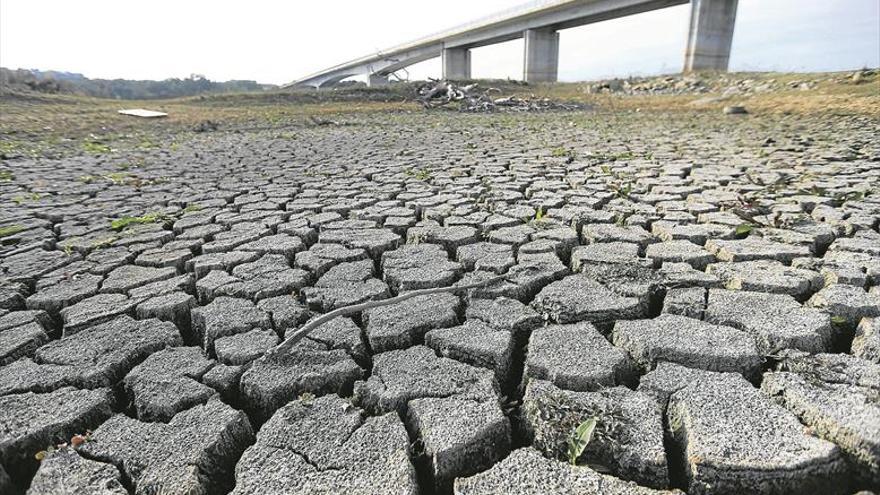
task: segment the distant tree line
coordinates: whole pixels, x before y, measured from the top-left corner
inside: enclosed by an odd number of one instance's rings
[[[172,78],[160,81],[113,79],[90,79],[78,73],[19,69],[15,70],[0,67],[0,91],[25,90],[47,93],[75,94],[94,97],[116,99],[153,99],[170,98],[212,93],[247,92],[261,91],[275,87],[248,80],[236,80],[224,82],[215,82],[195,73],[186,79]]]

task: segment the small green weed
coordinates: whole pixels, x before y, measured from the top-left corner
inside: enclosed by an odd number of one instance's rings
[[[5,182],[11,181],[15,178],[14,174],[10,171],[6,170],[0,170],[0,181]]]
[[[315,395],[306,391],[299,396],[299,400],[303,405],[307,406],[311,406],[313,403],[315,399]]]
[[[159,145],[150,139],[148,138],[144,138],[138,143],[137,147],[141,149],[148,149],[157,148]]]
[[[102,154],[111,152],[112,150],[109,145],[107,145],[97,140],[93,139],[88,139],[82,142],[82,147],[85,152],[92,154]]]
[[[432,178],[431,172],[426,168],[416,170],[409,168],[404,171],[404,175],[405,174],[414,178],[420,181],[426,181]]]
[[[111,221],[111,229],[118,231],[128,228],[129,226],[136,225],[158,223],[164,223],[172,219],[169,216],[163,213],[149,213],[139,217],[131,217],[127,216]]]
[[[114,173],[105,174],[103,177],[113,183],[118,185],[123,184],[132,176],[130,174],[123,172],[116,172]]]
[[[754,229],[754,225],[747,223],[742,223],[736,227],[735,231],[736,237],[745,237],[749,235]]]
[[[538,207],[535,215],[534,220],[538,221],[542,220],[545,216],[545,213],[543,207]]]
[[[613,191],[616,197],[620,198],[629,199],[632,191],[632,183],[619,184],[617,183],[609,184],[609,188]]]
[[[578,459],[592,439],[593,434],[598,422],[597,418],[593,417],[584,421],[573,431],[568,440],[568,447],[567,454],[570,465],[576,465]]]
[[[15,196],[12,200],[18,205],[21,205],[27,202],[32,201],[38,201],[43,197],[38,193],[33,192],[27,194]]]
[[[25,230],[24,226],[16,225],[9,225],[11,226],[0,227],[0,238],[11,236],[16,234]]]
[[[842,316],[832,316],[831,321],[832,325],[839,327],[846,326],[848,322],[847,318],[846,318]]]
[[[551,157],[556,157],[563,158],[561,157],[576,158],[577,156],[577,151],[573,149],[562,147],[561,146],[551,149]]]
[[[106,248],[111,246],[118,238],[116,237],[109,237],[104,239],[98,240],[94,242],[90,246],[92,250],[98,250]]]

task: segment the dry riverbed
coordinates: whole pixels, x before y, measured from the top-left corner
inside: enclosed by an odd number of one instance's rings
[[[0,493],[339,493],[529,493],[851,493],[880,486],[880,123],[877,74],[861,75],[741,75],[678,79],[528,87],[498,82],[502,93],[580,103],[577,111],[469,114],[420,108],[406,88],[226,96],[129,104],[170,113],[167,119],[141,120],[116,114],[120,103],[61,96],[3,95],[0,105]],[[469,291],[425,296],[335,319],[284,353],[265,354],[311,319],[347,305],[389,298],[412,290],[473,283],[500,274],[507,278]],[[593,417],[597,426],[588,445],[570,455],[578,426]],[[723,106],[745,105],[747,114],[725,115]]]

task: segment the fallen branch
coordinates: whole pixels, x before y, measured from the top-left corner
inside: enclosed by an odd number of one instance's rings
[[[309,116],[310,121],[316,126],[339,125],[339,123],[335,121],[316,117],[317,116]]]
[[[442,293],[453,293],[483,287],[507,279],[507,275],[499,275],[482,281],[464,285],[414,290],[388,299],[374,300],[347,306],[331,311],[307,323],[301,328],[288,337],[273,349],[266,353],[267,358],[288,351],[295,345],[306,337],[311,332],[322,325],[338,317],[361,312],[368,309],[396,304],[414,297]]]
[[[483,90],[478,90],[478,84],[458,85],[449,81],[431,80],[417,88],[416,99],[427,109],[442,107],[454,102],[459,104],[459,110],[463,112],[492,112],[497,110],[516,111],[573,110],[585,109],[584,105],[574,104],[565,104],[545,98],[539,98],[534,95],[527,97],[510,96],[497,98],[492,98],[491,93],[501,93],[500,89],[491,87]]]

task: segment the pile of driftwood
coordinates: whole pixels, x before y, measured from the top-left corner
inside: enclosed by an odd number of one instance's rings
[[[562,103],[546,98],[510,96],[503,97],[493,96],[501,93],[500,89],[491,87],[480,90],[478,84],[459,85],[452,82],[431,80],[417,88],[416,100],[428,109],[443,107],[452,104],[458,104],[460,112],[491,112],[499,110],[517,111],[575,110],[582,109],[584,105]]]

